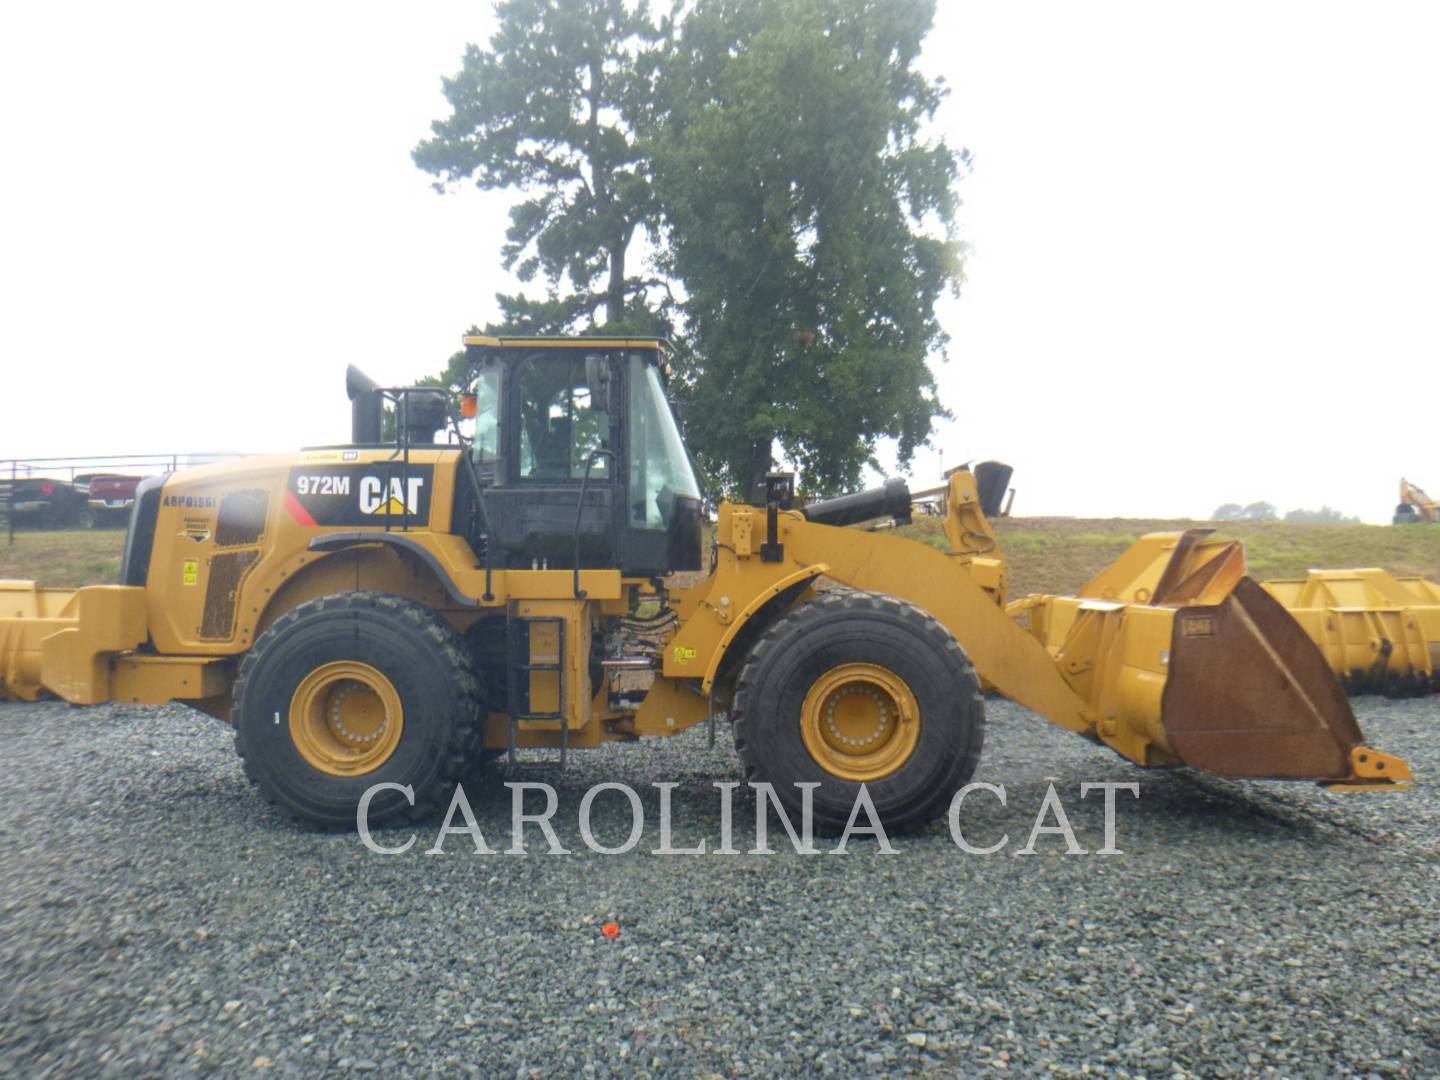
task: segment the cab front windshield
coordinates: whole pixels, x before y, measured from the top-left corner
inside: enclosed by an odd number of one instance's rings
[[[629,484],[631,527],[664,530],[672,523],[676,497],[699,499],[699,488],[666,398],[657,368],[641,353],[631,353],[628,362],[629,410]]]

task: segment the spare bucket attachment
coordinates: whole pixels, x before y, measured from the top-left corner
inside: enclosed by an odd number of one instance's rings
[[[1146,766],[1182,764],[1232,778],[1309,779],[1342,789],[1394,788],[1412,779],[1405,762],[1367,748],[1346,697],[1317,646],[1276,600],[1246,575],[1242,545],[1206,539],[1209,529],[1145,536],[1075,597],[1033,596],[1009,605],[1011,615],[1026,617],[1029,631],[1051,652],[1062,675],[1094,711],[1097,737],[1128,758]]]
[[[1440,691],[1440,585],[1415,576],[1398,578],[1379,568],[1338,570],[1311,570],[1306,578],[1263,582],[1261,586],[1287,610],[1319,648],[1329,665],[1349,694],[1382,693],[1391,697],[1413,697]]]
[[[138,587],[101,585],[74,589],[39,588],[32,581],[0,580],[0,699],[34,700],[47,691],[73,704],[86,705],[114,701],[135,704],[162,704],[173,700],[210,701],[212,709],[228,710],[229,681],[224,672],[224,658],[197,656],[165,656],[136,652],[148,640],[145,589]]]
[[[114,653],[135,648],[147,639],[144,589],[119,586],[98,586],[80,589],[40,589],[31,581],[0,580],[0,698],[34,700],[46,689],[75,704],[94,704],[110,700],[111,660]]]

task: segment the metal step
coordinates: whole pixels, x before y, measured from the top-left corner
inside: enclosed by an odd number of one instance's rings
[[[560,736],[560,768],[565,769],[568,760],[569,730],[567,715],[566,644],[565,619],[557,616],[519,617],[512,606],[506,629],[507,641],[507,710],[509,715],[508,764],[514,767],[551,767],[551,762],[521,762],[517,756],[520,727],[522,723],[534,721],[558,721]],[[529,675],[537,672],[557,674],[557,711],[536,712],[529,709],[530,696]],[[557,646],[555,659],[544,658],[536,662],[531,655],[531,628],[546,624],[555,625]]]

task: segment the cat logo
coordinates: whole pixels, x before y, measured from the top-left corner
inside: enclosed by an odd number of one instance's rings
[[[294,466],[291,470],[284,505],[295,522],[303,527],[365,527],[372,528],[423,527],[428,524],[434,472],[432,463],[383,462]]]
[[[425,483],[424,477],[414,476],[405,478],[391,477],[387,488],[385,478],[367,475],[360,478],[358,486],[359,504],[361,512],[368,515],[392,515],[397,516],[418,515],[421,503],[421,492]]]

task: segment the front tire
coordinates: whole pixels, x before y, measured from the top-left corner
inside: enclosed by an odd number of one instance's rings
[[[793,820],[803,806],[797,783],[819,782],[813,796],[814,830],[824,836],[843,831],[863,783],[886,830],[906,832],[938,818],[977,767],[983,739],[983,702],[975,672],[954,636],[933,618],[912,605],[886,596],[837,589],[783,616],[759,639],[748,657],[737,682],[733,714],[736,745],[748,779],[769,782]]]
[[[485,714],[483,688],[458,633],[426,607],[402,597],[363,591],[322,597],[294,609],[269,628],[245,657],[234,687],[235,744],[247,775],[268,800],[299,821],[323,828],[355,827],[357,807],[362,795],[376,783],[391,782],[414,789],[413,808],[403,793],[390,788],[376,795],[367,811],[371,826],[433,814],[479,755]]]

